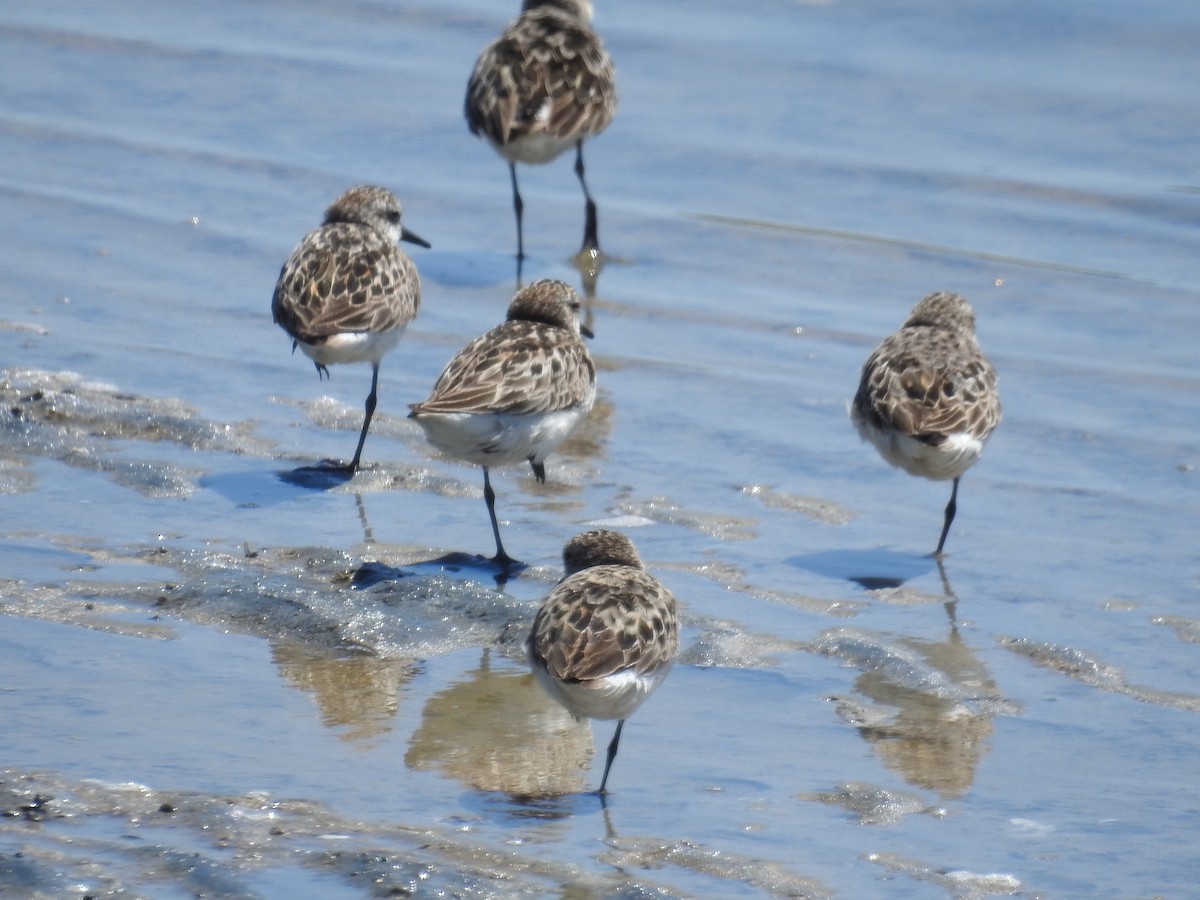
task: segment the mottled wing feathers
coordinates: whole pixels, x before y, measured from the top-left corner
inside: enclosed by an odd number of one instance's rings
[[[886,339],[872,354],[865,365],[854,404],[860,415],[877,426],[891,429],[934,445],[941,443],[950,434],[965,432],[980,440],[985,439],[1000,421],[1000,406],[996,391],[996,372],[981,353],[973,335],[919,326],[906,328]]]
[[[565,410],[585,403],[594,390],[596,375],[594,365],[583,342],[565,330],[527,321],[511,321],[500,325],[468,344],[446,367],[427,400],[412,406],[415,413],[467,413],[478,412],[528,414]]]
[[[348,223],[338,223],[323,226],[310,233],[293,252],[282,268],[272,301],[273,318],[294,338],[309,343],[316,343],[333,335],[349,332],[381,332],[405,324],[415,316],[420,302],[420,286],[415,266],[387,236],[364,226]]]
[[[531,634],[531,650],[552,676],[567,682],[586,682],[628,670],[641,674],[650,673],[669,662],[678,651],[678,625],[675,598],[649,573],[627,566],[607,565],[589,568],[567,578],[554,588],[536,617]]]
[[[484,133],[501,146],[526,134],[540,131],[560,139],[591,136],[602,132],[610,122],[616,105],[613,66],[599,39],[587,25],[562,12],[549,8],[522,13],[480,56],[468,83],[465,112],[470,129],[474,134]]]

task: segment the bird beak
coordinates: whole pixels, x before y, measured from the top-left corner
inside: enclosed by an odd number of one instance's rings
[[[582,335],[590,339],[594,339],[594,334],[591,329],[581,324],[580,327],[580,331]]]
[[[426,248],[431,248],[431,244],[412,232],[402,227],[401,232],[400,239],[406,241],[413,243]]]

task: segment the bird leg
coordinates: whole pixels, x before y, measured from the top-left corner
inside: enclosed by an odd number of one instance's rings
[[[493,562],[506,567],[511,566],[519,562],[509,556],[504,549],[501,540],[497,518],[495,512],[495,493],[491,485],[488,469],[485,465],[483,469],[484,475],[484,497],[488,510],[497,550],[496,554],[493,558]]]
[[[510,162],[510,174],[513,192],[513,205],[516,219],[518,246],[517,256],[518,262],[524,260],[522,220],[523,216],[523,202],[519,192],[516,168],[516,163]]]
[[[575,170],[583,190],[586,200],[585,217],[585,229],[583,241],[580,252],[589,254],[593,257],[599,256],[597,209],[586,184],[582,151],[583,143],[581,139],[577,144]]]
[[[934,555],[940,557],[952,522],[956,514],[956,499],[959,482],[959,478],[956,477],[953,481],[952,493],[944,512],[944,524],[937,547]]]
[[[377,402],[377,387],[379,367],[379,363],[373,363],[371,389],[365,404],[365,414],[364,421],[354,456],[347,469],[352,473],[356,472],[359,466],[362,451]]]
[[[598,793],[603,797],[606,793],[606,784],[611,766],[616,756],[623,725],[625,720],[621,718],[618,722],[613,736],[607,748],[606,761],[605,767],[600,787]]]
[[[537,463],[531,455],[529,462],[533,473],[537,481],[544,484],[546,479],[544,463]]]

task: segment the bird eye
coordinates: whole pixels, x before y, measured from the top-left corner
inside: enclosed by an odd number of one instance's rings
[[[401,218],[401,213],[397,210],[388,210],[386,214],[387,219],[390,223],[395,224],[399,223]]]

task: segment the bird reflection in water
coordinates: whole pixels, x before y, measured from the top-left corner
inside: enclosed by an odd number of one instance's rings
[[[338,731],[342,739],[351,742],[367,741],[387,732],[391,728],[397,712],[401,688],[415,672],[415,664],[408,660],[382,658],[367,652],[341,650],[280,641],[272,644],[272,658],[286,682],[295,688],[313,695],[319,707],[323,724]]]
[[[962,638],[956,618],[957,600],[942,569],[944,596],[920,595],[931,601],[942,601],[950,620],[949,632],[943,640],[930,640],[843,629],[822,638],[823,650],[857,664],[863,671],[854,682],[854,692],[871,703],[849,698],[837,698],[838,714],[856,729],[879,755],[884,765],[900,774],[909,784],[935,791],[945,800],[963,795],[970,788],[978,765],[985,752],[995,716],[1005,712],[1008,704],[1000,698],[994,680],[972,648]],[[908,591],[911,603],[917,592]]]
[[[889,680],[882,672],[866,672],[855,681],[855,691],[879,706],[872,709],[847,700],[839,701],[839,715],[858,728],[860,734],[876,750],[885,766],[901,774],[909,784],[936,791],[945,799],[961,796],[969,789],[993,727],[991,714],[975,711],[969,704],[936,696]],[[929,665],[944,672],[955,680],[977,678],[982,672],[982,666],[955,632],[946,642],[924,642],[905,638],[901,643],[919,653]],[[878,707],[889,707],[894,713]]]
[[[423,711],[421,724],[411,738],[404,762],[411,768],[424,771],[437,771],[474,790],[507,793],[529,817],[553,817],[569,815],[570,810],[552,798],[584,791],[594,749],[591,732],[586,722],[579,722],[542,692],[527,671],[506,665],[493,669],[489,650],[484,651],[479,667],[429,698]]]

